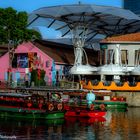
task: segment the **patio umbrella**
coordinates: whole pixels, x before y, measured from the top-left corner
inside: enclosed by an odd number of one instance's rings
[[[88,63],[88,58],[85,51],[83,47],[84,47],[85,43],[91,41],[96,37],[106,37],[119,34],[124,34],[128,33],[137,32],[140,30],[139,23],[140,25],[140,17],[139,17],[130,11],[119,8],[107,6],[100,6],[88,4],[74,4],[72,5],[62,5],[58,6],[46,7],[41,8],[34,11],[29,15],[28,24],[29,27],[40,26],[44,26],[48,28],[53,28],[60,31],[62,33],[62,37],[66,36],[71,38],[74,46],[74,50],[75,58],[74,66],[71,70],[72,75],[73,74],[86,74],[86,72],[89,74],[93,74],[94,71],[98,71],[96,67],[91,67]],[[87,63],[88,64],[84,65],[83,64],[83,59],[86,59]],[[82,70],[85,65],[86,70],[81,72],[79,71]],[[79,67],[81,69],[78,69],[78,65]],[[82,69],[81,68],[82,65]]]

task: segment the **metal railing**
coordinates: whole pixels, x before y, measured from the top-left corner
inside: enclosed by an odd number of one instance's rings
[[[55,82],[46,82],[46,84],[42,86],[43,85],[35,85],[34,82],[30,82],[28,83],[28,87],[42,88],[53,89],[61,88],[62,89],[80,89],[81,87],[80,88],[80,83],[71,81],[61,80],[63,81]],[[24,87],[26,88],[27,87],[25,82],[22,78],[20,81],[19,79],[17,83],[17,81],[13,81],[10,83],[6,82],[8,81],[0,80],[0,88],[13,88],[20,87],[24,88]]]

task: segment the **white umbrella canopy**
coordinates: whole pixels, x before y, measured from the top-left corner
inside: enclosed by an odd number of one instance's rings
[[[105,35],[106,36],[111,36],[117,34],[124,34],[128,33],[137,32],[140,30],[139,23],[140,25],[140,17],[139,17],[130,11],[115,7],[105,6],[100,6],[88,4],[75,4],[71,5],[64,5],[48,7],[44,7],[36,10],[32,12],[29,16],[28,21],[28,25],[29,27],[38,26],[46,26],[47,28],[51,27],[62,32],[62,37],[70,34],[71,36],[71,30],[76,27],[74,26],[79,26],[80,24],[81,29],[79,29],[79,34],[82,35],[83,31],[83,30],[87,30],[86,35],[86,41],[93,39],[96,35],[101,34]]]
[[[34,11],[29,15],[28,22],[28,27],[43,26],[50,28],[50,27],[61,32],[62,33],[62,37],[64,37],[68,36],[68,37],[72,38],[72,42],[74,46],[74,50],[75,58],[74,66],[71,70],[73,75],[74,74],[86,74],[85,71],[87,71],[87,73],[93,74],[97,71],[96,67],[91,68],[91,67],[88,63],[88,58],[84,49],[83,48],[86,42],[87,43],[92,42],[95,38],[100,36],[105,37],[111,36],[113,35],[130,33],[137,32],[140,30],[140,17],[139,17],[130,11],[119,8],[107,6],[100,6],[88,4],[74,4],[72,5],[62,5],[58,6],[46,7],[41,8]],[[84,67],[83,65],[83,59],[86,59],[87,63]],[[78,70],[82,68],[81,67],[86,69],[82,72]]]

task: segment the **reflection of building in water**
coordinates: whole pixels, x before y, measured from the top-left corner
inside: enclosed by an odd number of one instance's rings
[[[48,126],[47,135],[47,139],[54,140],[61,140],[62,138],[62,126],[60,125],[56,126],[58,125],[54,126]]]
[[[106,117],[105,126],[110,124],[112,118],[112,114],[109,110],[106,114],[105,119]]]

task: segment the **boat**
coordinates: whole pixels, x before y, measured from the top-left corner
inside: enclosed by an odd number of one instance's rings
[[[63,104],[59,102],[55,102],[51,100],[50,99],[48,95],[47,96],[43,96],[38,94],[34,94],[16,93],[0,93],[0,117],[2,118],[6,117],[15,118],[34,119],[55,119],[64,118],[65,111],[63,107]]]
[[[104,104],[106,108],[106,110],[113,109],[123,109],[127,110],[128,105],[126,101],[126,97],[122,96],[114,96],[112,95],[112,91],[106,90],[96,90],[92,91],[96,94],[96,98],[93,102],[94,106],[95,105],[101,106],[100,105]],[[86,100],[84,98],[82,101],[82,104],[86,104]]]
[[[116,97],[118,96],[105,95],[107,96],[103,95],[101,99],[101,96],[99,101],[98,97],[97,95],[97,100],[94,101],[94,104],[101,105],[99,104],[104,104],[105,105],[107,110],[112,109],[127,109],[128,105],[126,101],[126,98],[122,96],[120,96]]]
[[[100,117],[104,117],[106,114],[106,109],[104,104],[99,105],[101,106],[97,105],[94,105],[93,103],[89,105],[86,103],[87,104],[82,104],[82,96],[84,96],[76,93],[74,94],[76,95],[72,94],[71,94],[70,98],[68,102],[69,103],[65,103],[65,111],[66,109],[65,117],[83,117],[87,118]]]
[[[127,109],[128,105],[126,102],[118,101],[107,101],[101,100],[97,100],[93,102],[96,104],[100,104],[104,103],[106,107],[107,110],[112,108],[112,109],[116,108],[114,109],[124,109],[122,108]]]

